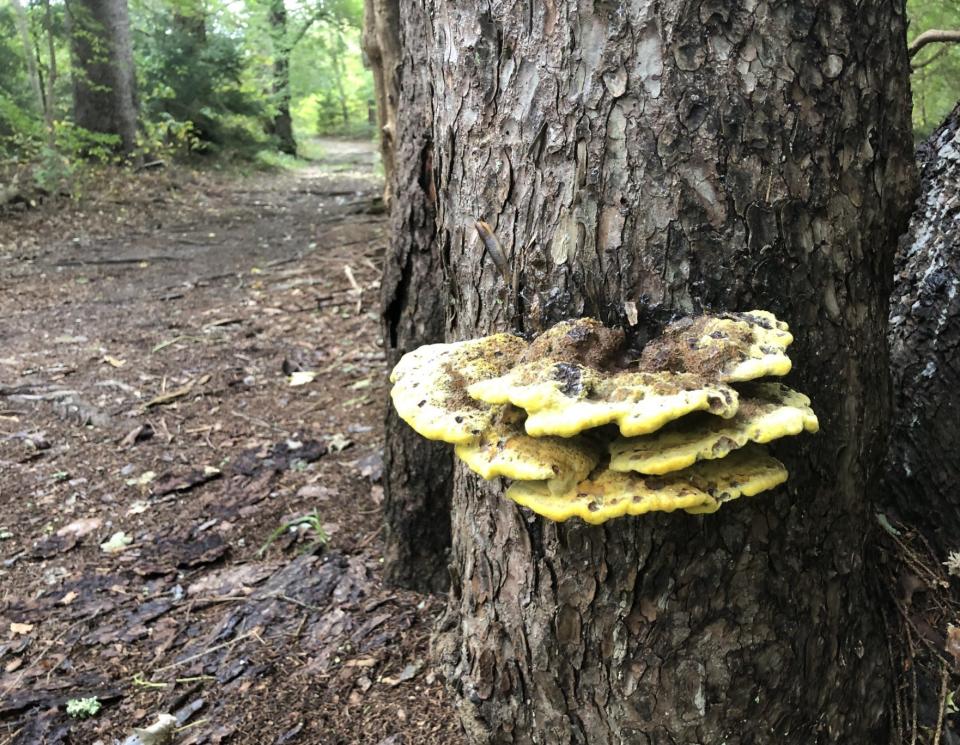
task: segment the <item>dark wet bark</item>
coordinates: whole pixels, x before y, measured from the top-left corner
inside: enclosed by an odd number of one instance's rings
[[[116,135],[120,138],[118,152],[129,153],[136,147],[138,109],[127,0],[70,0],[68,7],[70,16],[71,48],[74,67],[73,74],[73,101],[75,122],[80,126],[93,132]]]
[[[291,100],[289,68],[291,49],[288,39],[288,17],[284,0],[271,0],[269,10],[269,19],[274,42],[274,50],[272,92],[274,97],[275,112],[270,124],[269,133],[276,139],[277,147],[281,152],[291,155],[296,155],[297,151],[290,108]]]
[[[376,101],[376,116],[385,181],[384,201],[388,206],[391,202],[395,167],[397,108],[399,101],[399,80],[401,59],[400,36],[400,17],[399,0],[365,0],[363,48],[373,75]]]
[[[472,743],[877,743],[885,740],[891,683],[882,623],[869,598],[863,550],[888,423],[887,306],[895,240],[905,227],[914,182],[903,6],[896,2],[726,2],[518,3],[490,0],[484,4],[431,0],[432,69],[440,250],[448,283],[448,338],[471,337],[518,325],[528,332],[583,313],[626,326],[625,302],[637,302],[640,322],[629,331],[639,344],[665,319],[703,309],[772,309],[796,332],[790,383],[811,395],[822,422],[818,437],[794,438],[774,448],[792,471],[788,486],[701,517],[678,514],[620,519],[601,526],[550,523],[504,500],[501,486],[455,469],[451,602],[437,646]],[[492,223],[518,279],[518,292],[507,286],[471,229],[478,216]]]
[[[429,27],[422,2],[403,2],[399,17],[403,49],[396,78],[400,104],[397,113],[394,182],[391,216],[391,242],[386,256],[382,286],[383,335],[388,364],[392,367],[402,354],[422,344],[443,341],[444,331],[442,272],[435,246],[436,193],[434,188],[431,91],[427,61]],[[385,467],[384,473],[386,534],[385,575],[394,584],[427,591],[440,591],[448,585],[448,551],[450,543],[450,502],[452,455],[449,445],[427,441],[415,434],[388,405],[386,420]]]
[[[960,301],[960,201],[960,107],[956,108],[943,124],[918,151],[922,186],[915,214],[897,252],[889,331],[894,397],[893,430],[885,480],[897,517],[921,530],[945,560],[948,552],[960,550],[960,460],[955,447],[960,440]]]

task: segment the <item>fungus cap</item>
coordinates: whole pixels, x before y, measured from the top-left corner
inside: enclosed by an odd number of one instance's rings
[[[687,510],[694,514],[701,514],[715,511],[723,504],[743,496],[750,497],[783,484],[788,479],[788,472],[783,463],[766,453],[765,448],[752,444],[721,459],[702,462],[678,472],[690,474],[691,482],[711,495],[716,502],[715,506],[706,505]]]
[[[782,464],[759,449],[747,448],[721,460],[706,462],[663,476],[647,476],[601,469],[564,494],[553,494],[545,482],[516,482],[507,489],[506,496],[521,505],[553,521],[562,522],[574,516],[594,525],[625,515],[639,515],[654,511],[670,512],[679,509],[695,514],[713,513],[725,502],[744,496],[751,496],[777,486],[787,479],[787,471]]]
[[[769,375],[782,376],[791,370],[791,362],[784,350],[794,341],[786,323],[779,321],[771,312],[756,310],[744,313],[709,314],[690,319],[683,319],[668,326],[661,336],[647,344],[641,356],[641,369],[654,371],[665,370],[694,373],[727,383],[751,380]]]
[[[584,436],[568,438],[551,437],[534,438],[524,433],[522,413],[508,406],[505,415],[499,417],[473,441],[455,446],[455,453],[469,468],[485,479],[504,477],[520,481],[544,481],[551,493],[565,493],[590,473],[599,461],[601,447]]]
[[[619,438],[610,443],[610,469],[616,471],[635,471],[646,474],[662,474],[681,469],[700,461],[723,458],[732,451],[744,447],[748,442],[765,443],[786,436],[797,435],[804,431],[813,433],[819,430],[818,420],[810,406],[809,398],[779,383],[757,383],[742,388],[738,413],[731,419],[726,421],[708,417],[679,420],[668,429],[637,438]]]
[[[393,384],[391,397],[399,416],[425,438],[458,444],[471,441],[487,429],[500,409],[474,400],[467,395],[466,388],[477,381],[502,375],[528,346],[522,338],[509,334],[494,335],[455,343],[425,345],[403,356],[393,370],[390,379]]]
[[[606,374],[579,364],[544,359],[519,365],[501,377],[480,381],[468,387],[467,392],[471,397],[490,404],[509,403],[527,410],[526,430],[529,435],[539,437],[551,435],[569,437],[588,429],[617,422],[623,435],[630,437],[655,431],[670,421],[695,411],[705,410],[726,418],[733,416],[737,410],[738,396],[735,390],[723,384],[706,384],[698,376],[669,372],[625,372]]]

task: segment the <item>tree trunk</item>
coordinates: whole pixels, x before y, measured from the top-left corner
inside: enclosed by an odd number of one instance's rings
[[[272,90],[274,98],[275,111],[269,131],[276,138],[278,150],[290,155],[297,155],[297,148],[293,130],[292,117],[290,109],[291,98],[289,69],[291,49],[288,41],[287,12],[284,0],[270,0],[269,17],[274,42],[273,77]]]
[[[21,40],[28,77],[37,107],[38,113],[45,115],[46,109],[44,96],[41,86],[38,70],[37,61],[32,48],[29,21],[25,9],[20,0],[12,0],[12,5],[14,12],[14,20]]]
[[[401,61],[399,0],[365,0],[364,13],[363,49],[373,76],[376,101],[376,112],[381,155],[385,178],[384,202],[389,206],[391,202],[395,164],[397,109],[399,97],[399,68]],[[420,61],[425,64],[425,57]],[[422,106],[424,102],[416,102]]]
[[[794,330],[792,384],[810,395],[821,418],[821,434],[776,448],[792,472],[786,488],[726,505],[714,516],[665,514],[615,520],[602,526],[545,521],[503,499],[502,486],[456,469],[453,501],[453,585],[448,613],[436,643],[471,742],[482,743],[876,743],[884,740],[891,679],[882,624],[869,599],[862,551],[888,424],[887,308],[895,240],[905,227],[914,182],[903,3],[847,0],[744,3],[630,0],[615,4],[566,0],[529,5],[499,0],[477,3],[432,0],[432,68],[440,255],[446,258],[448,338],[467,338],[510,328],[515,313],[522,331],[538,331],[563,318],[591,315],[627,328],[626,302],[641,306],[640,322],[627,331],[638,346],[666,319],[707,309],[771,309]],[[515,297],[470,227],[480,216],[493,225],[519,282]]]
[[[123,0],[71,0],[68,7],[71,17],[71,41],[74,64],[73,77],[74,118],[79,126],[94,132],[116,135],[120,138],[119,152],[130,153],[136,146],[138,108],[127,2]]]
[[[922,190],[908,231],[898,247],[889,334],[894,395],[893,433],[887,462],[886,481],[893,506],[903,521],[920,529],[944,559],[950,551],[960,551],[960,495],[955,487],[960,479],[960,463],[956,456],[956,444],[960,439],[960,371],[956,355],[960,340],[960,250],[960,222],[957,218],[957,195],[960,190],[960,105],[919,150]]]
[[[206,14],[206,9],[202,3],[177,4],[173,9],[173,27],[190,39],[192,50],[198,53],[202,52],[207,43]]]
[[[404,3],[398,17],[402,35],[402,56],[397,56],[390,78],[395,78],[400,105],[396,115],[395,166],[393,180],[395,197],[391,209],[391,241],[386,258],[382,283],[383,335],[388,364],[392,367],[401,355],[421,344],[443,341],[444,329],[442,272],[435,244],[436,195],[433,170],[432,113],[427,57],[429,28],[422,1]],[[391,583],[424,591],[440,591],[448,585],[447,554],[450,542],[450,495],[453,457],[448,446],[418,437],[388,405],[384,462],[386,540],[385,575]]]
[[[333,42],[330,47],[331,53],[331,60],[334,70],[334,75],[336,82],[341,112],[342,123],[345,129],[349,126],[350,119],[347,103],[347,97],[344,83],[345,73],[343,61],[343,55],[345,51],[345,46],[339,26],[335,26],[333,31],[334,35]]]

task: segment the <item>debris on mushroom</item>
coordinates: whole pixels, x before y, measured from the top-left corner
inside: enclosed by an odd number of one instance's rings
[[[624,344],[624,332],[620,329],[610,329],[597,320],[590,317],[559,322],[533,340],[520,359],[520,363],[542,360],[554,360],[581,364],[596,369],[603,369],[615,359]]]
[[[403,356],[393,370],[390,380],[393,384],[391,398],[399,416],[419,434],[429,439],[456,444],[470,442],[487,429],[500,409],[477,401],[466,395],[468,385],[487,378],[497,378],[512,366],[528,345],[522,338],[508,334],[496,334],[482,338],[446,344],[425,345]]]
[[[647,476],[602,469],[565,493],[553,493],[545,482],[515,482],[506,490],[506,497],[557,523],[577,516],[588,523],[597,524],[626,515],[639,515],[655,511],[671,512],[679,509],[696,514],[713,513],[725,502],[744,496],[751,496],[779,485],[787,479],[787,472],[782,463],[755,448],[746,448],[722,460],[705,462],[662,476]]]
[[[773,314],[766,311],[757,310],[745,313],[727,313],[686,318],[669,325],[660,337],[649,343],[642,352],[640,366],[642,370],[685,372],[726,383],[746,381],[770,375],[777,376],[787,375],[791,368],[791,362],[785,351],[794,339],[786,323],[777,320]]]
[[[725,421],[710,417],[693,417],[681,419],[666,428],[652,434],[635,438],[618,438],[610,444],[610,469],[616,471],[636,471],[646,474],[662,474],[681,469],[700,461],[724,458],[732,451],[744,447],[748,442],[765,443],[786,436],[797,435],[804,431],[814,433],[819,430],[818,420],[810,406],[809,398],[779,383],[754,383],[741,389],[739,409],[733,418]]]
[[[512,407],[505,407],[505,412],[475,440],[455,447],[456,455],[484,479],[504,477],[520,481],[544,481],[551,493],[563,493],[585,478],[599,462],[601,447],[584,436],[569,438],[548,437],[535,438],[526,434],[523,427],[523,413]]]
[[[471,397],[489,404],[509,403],[527,410],[526,432],[533,437],[552,436],[569,437],[585,430],[616,422],[624,436],[631,437],[655,431],[670,421],[695,411],[705,410],[726,418],[732,417],[737,411],[738,397],[736,391],[724,384],[707,384],[698,376],[681,373],[622,372],[607,374],[580,364],[545,359],[520,364],[502,377],[483,380],[469,386],[467,392]]]

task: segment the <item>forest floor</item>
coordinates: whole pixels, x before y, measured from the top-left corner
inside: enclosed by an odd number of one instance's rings
[[[381,579],[381,447],[386,378],[378,337],[378,278],[386,230],[372,144],[323,141],[324,158],[298,170],[241,177],[172,169],[107,177],[85,196],[0,214],[0,743],[117,743],[166,712],[177,717],[176,743],[461,743],[456,717],[428,663],[428,639],[443,600],[385,587]],[[88,719],[66,714],[68,701],[95,697],[102,708]]]

